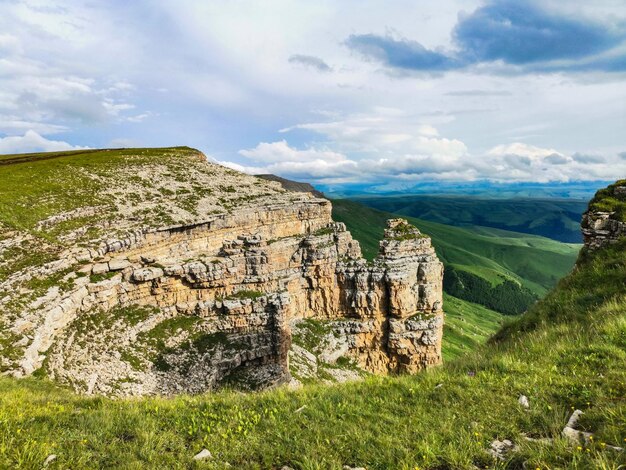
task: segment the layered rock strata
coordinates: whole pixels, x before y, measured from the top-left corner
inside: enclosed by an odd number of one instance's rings
[[[581,226],[585,247],[590,250],[595,250],[616,242],[622,237],[626,236],[626,213],[624,209],[626,206],[626,180],[621,180],[605,189],[600,190],[591,202],[589,208],[583,215]]]
[[[13,301],[17,296],[3,298],[7,337],[13,338],[9,354],[3,352],[3,369],[17,377],[43,373],[80,391],[119,396],[207,391],[228,383],[245,388],[265,387],[290,380],[289,357],[293,322],[311,318],[326,322],[342,346],[326,360],[337,360],[337,354],[347,356],[362,369],[374,373],[413,373],[441,362],[442,310],[442,268],[428,238],[401,219],[390,220],[376,260],[369,263],[362,258],[360,247],[343,224],[332,222],[330,201],[307,194],[291,197],[287,193],[281,201],[234,210],[191,224],[130,232],[121,238],[108,240],[97,247],[70,247],[58,261],[11,276],[6,284],[24,279],[54,279],[54,285],[25,305]]]
[[[592,250],[598,249],[610,244],[617,242],[619,238],[626,236],[626,223],[613,218],[613,212],[593,211],[588,211],[583,214],[581,228],[585,246]]]

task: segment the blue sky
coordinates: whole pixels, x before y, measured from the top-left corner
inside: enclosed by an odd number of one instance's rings
[[[96,147],[188,145],[202,150],[209,158],[247,172],[265,172],[325,184],[365,181],[400,187],[422,181],[560,181],[626,178],[626,9],[622,0],[573,1],[376,1],[368,0],[318,1],[272,0],[262,1],[36,1],[0,0],[0,153]]]

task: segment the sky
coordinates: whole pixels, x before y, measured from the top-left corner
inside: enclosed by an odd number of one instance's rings
[[[320,184],[371,182],[395,189],[425,181],[561,182],[626,178],[626,6],[624,0],[565,1],[439,0],[323,0],[205,1],[197,0],[72,1],[0,0],[0,154],[85,148],[188,145],[204,152],[209,159],[249,173],[270,173]]]

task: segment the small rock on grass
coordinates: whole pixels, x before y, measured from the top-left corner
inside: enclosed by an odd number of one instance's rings
[[[501,440],[495,440],[491,443],[490,447],[487,451],[490,455],[499,460],[505,460],[508,453],[517,451],[517,446],[513,442],[508,439]]]
[[[202,450],[192,458],[195,460],[202,460],[210,458],[212,458],[212,455],[210,451],[206,449],[202,449]]]
[[[524,408],[528,410],[530,406],[528,398],[524,395],[520,395],[518,399],[518,403]]]

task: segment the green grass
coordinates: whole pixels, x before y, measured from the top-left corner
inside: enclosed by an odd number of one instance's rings
[[[96,175],[105,174],[113,168],[129,164],[155,163],[155,159],[166,159],[170,155],[196,155],[198,151],[185,147],[176,147],[165,149],[157,148],[77,151],[11,155],[0,155],[1,182],[0,191],[0,223],[9,228],[32,231],[38,222],[53,215],[92,205],[103,206],[99,216],[106,212],[106,202],[99,198],[103,188],[98,180],[88,177],[83,170],[89,171]]]
[[[626,455],[608,450],[602,444],[626,444],[626,241],[581,258],[579,267],[528,313],[506,327],[497,338],[478,350],[430,371],[412,377],[369,377],[362,382],[331,386],[311,385],[295,392],[283,389],[247,394],[226,391],[202,396],[121,400],[78,396],[47,381],[0,378],[0,468],[40,468],[47,455],[57,454],[53,468],[224,468],[227,463],[238,469],[268,469],[289,465],[297,469],[339,469],[342,465],[363,466],[369,469],[416,469],[523,468],[616,469],[626,464]],[[585,411],[579,427],[594,433],[594,444],[572,446],[559,434],[571,412],[577,408]],[[521,448],[500,464],[483,452],[495,438],[513,440]],[[203,448],[209,449],[215,457],[200,464],[191,457]],[[526,411],[516,403],[520,393],[529,397],[530,409]],[[523,436],[554,439],[550,444],[526,441]]]
[[[164,163],[173,171],[188,164],[190,159],[198,159],[199,151],[186,147],[156,148],[77,151],[11,155],[0,155],[0,239],[18,236],[23,237],[20,243],[0,251],[0,283],[11,274],[32,266],[38,266],[53,260],[68,246],[91,246],[105,235],[104,226],[110,225],[106,233],[110,238],[118,235],[114,221],[120,218],[113,198],[122,194],[106,194],[106,190],[112,188],[106,182],[118,172],[149,165]],[[172,223],[171,217],[162,211],[157,203],[150,209],[145,209],[145,213],[135,214],[136,226],[156,226]],[[136,177],[137,181],[128,181],[129,193],[124,197],[135,202],[152,197],[146,189],[154,184]],[[40,225],[52,216],[71,213],[80,209],[68,220],[62,220],[50,225]],[[68,239],[68,235],[75,233],[79,229],[85,229]],[[119,175],[120,181],[127,176]]]
[[[439,258],[445,263],[478,275],[495,284],[507,279],[517,281],[539,296],[544,295],[556,282],[570,271],[574,264],[580,245],[562,243],[546,238],[485,227],[457,227],[406,217],[409,222],[431,237]],[[371,259],[378,253],[378,242],[382,238],[387,219],[397,217],[397,215],[375,210],[350,200],[333,200],[333,219],[346,223],[348,229],[361,244],[363,253],[366,258]]]
[[[444,294],[445,320],[442,350],[444,361],[447,361],[458,358],[474,350],[480,345],[486,342],[504,323],[507,319],[503,315],[480,305],[469,302]]]
[[[616,189],[626,187],[626,180],[620,180],[606,188],[599,190],[591,201],[589,206],[592,211],[612,212],[611,218],[624,222],[626,222],[626,195],[616,195]]]

